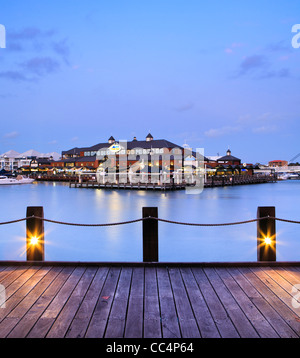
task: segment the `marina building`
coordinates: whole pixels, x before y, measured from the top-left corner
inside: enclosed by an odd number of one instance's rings
[[[130,169],[136,169],[137,163],[142,163],[153,171],[167,170],[171,172],[182,169],[189,159],[191,161],[188,163],[193,165],[195,170],[205,159],[201,154],[190,149],[176,144],[164,139],[156,139],[149,133],[144,140],[139,140],[135,137],[130,141],[118,141],[112,136],[105,142],[99,143],[90,147],[84,147],[80,148],[76,147],[66,151],[62,151],[62,159],[51,164],[58,168],[78,168],[82,167],[101,170],[101,166],[106,171],[115,167],[117,172],[122,171],[129,171]],[[142,170],[141,165],[138,170]]]
[[[288,165],[288,161],[284,160],[274,160],[269,162],[269,167],[284,167]]]
[[[13,150],[10,150],[0,155],[0,171],[9,172],[26,172],[37,171],[37,167],[38,168],[45,171],[51,168],[51,161],[59,160],[60,156],[57,152],[47,153],[41,153],[32,149],[23,153],[19,153]]]

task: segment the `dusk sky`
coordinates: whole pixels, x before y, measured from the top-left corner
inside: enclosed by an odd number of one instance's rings
[[[162,0],[141,1],[135,0],[85,0],[28,0],[0,1],[0,23],[6,28],[6,48],[0,48],[0,154],[12,149],[21,152],[32,149],[42,152],[60,152],[75,147],[84,147],[107,141],[111,135],[120,140],[144,139],[149,132],[157,139],[167,139],[179,145],[188,144],[193,148],[203,148],[206,156],[224,155],[229,146],[233,155],[248,163],[266,163],[270,160],[280,159],[289,160],[300,153],[300,49],[292,47],[292,26],[300,23],[300,0],[246,0],[242,1]]]

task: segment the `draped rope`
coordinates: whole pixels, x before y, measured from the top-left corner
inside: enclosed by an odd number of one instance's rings
[[[156,220],[162,222],[180,225],[191,226],[213,227],[222,226],[240,225],[255,222],[266,219],[278,220],[279,221],[291,223],[300,224],[300,221],[291,220],[273,217],[268,216],[259,218],[241,221],[234,222],[220,223],[197,223],[183,222],[170,220],[154,217],[148,216],[150,217],[141,218],[122,222],[104,223],[88,224],[80,223],[66,222],[48,219],[36,216],[33,216],[4,222],[0,222],[0,225],[5,225],[20,222],[31,219],[36,219],[51,223],[63,225],[75,226],[90,227],[98,227],[113,226],[122,225],[140,222],[146,220]]]

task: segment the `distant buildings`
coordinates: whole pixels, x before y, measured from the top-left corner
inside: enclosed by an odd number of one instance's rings
[[[269,162],[269,167],[283,167],[288,165],[288,161],[282,160],[274,160]]]
[[[130,141],[126,142],[126,148],[122,147],[123,143],[115,140],[112,135],[107,142],[103,142],[89,147],[73,148],[62,152],[62,159],[51,164],[58,169],[64,169],[74,170],[80,168],[93,170],[97,169],[101,171],[102,167],[107,170],[107,166],[103,163],[107,158],[111,152],[114,152],[116,158],[111,158],[110,166],[116,166],[118,173],[119,167],[118,157],[123,154],[127,154],[126,170],[128,171],[143,160],[148,167],[152,166],[151,170],[159,172],[163,169],[167,169],[170,172],[179,172],[186,163],[196,171],[199,166],[199,157],[197,158],[197,153],[187,148],[189,146],[181,146],[164,139],[156,139],[149,133],[144,140],[139,140],[135,137]],[[241,159],[232,155],[229,148],[226,155],[214,157],[202,157],[203,168],[205,166],[208,175],[216,175],[253,174],[253,166],[250,164],[241,164]],[[171,153],[170,159],[169,163],[164,163],[164,156],[168,157],[168,153]]]
[[[248,174],[252,175],[254,168],[252,164],[242,163],[240,158],[233,156],[229,148],[224,156],[206,157],[194,151],[186,145],[181,146],[169,141],[165,139],[156,139],[149,133],[144,139],[139,140],[135,137],[130,141],[117,141],[112,135],[108,140],[89,147],[75,147],[68,150],[62,151],[61,155],[55,152],[44,154],[31,150],[21,153],[12,150],[0,155],[0,170],[11,171],[17,171],[25,173],[25,174],[35,172],[46,175],[51,175],[60,173],[65,174],[74,174],[80,172],[107,172],[114,168],[117,173],[128,173],[134,171],[138,172],[159,173],[164,172],[181,174],[185,172],[195,173],[205,170],[206,175],[239,175]],[[278,161],[271,162],[279,165]]]
[[[99,143],[90,147],[84,147],[80,148],[76,147],[66,151],[62,151],[62,159],[51,164],[58,169],[66,168],[70,169],[74,168],[99,169],[102,165],[104,169],[104,163],[110,161],[110,167],[116,166],[117,170],[121,169],[120,166],[124,166],[124,162],[120,163],[122,156],[127,156],[125,165],[127,170],[142,159],[149,167],[153,166],[158,171],[165,167],[172,172],[176,167],[182,169],[182,161],[190,157],[194,157],[190,159],[196,159],[197,155],[195,152],[164,139],[156,139],[149,133],[144,140],[139,140],[135,137],[130,141],[126,142],[118,141],[112,136],[105,142]],[[165,158],[170,163],[164,163]]]
[[[37,163],[37,166],[39,166],[43,163],[47,163],[51,167],[50,161],[58,160],[61,156],[55,152],[43,154],[38,152],[34,150],[29,150],[23,153],[19,153],[13,150],[4,153],[0,155],[0,171],[5,171],[12,172],[22,170],[26,171],[30,171],[31,168],[35,168]]]

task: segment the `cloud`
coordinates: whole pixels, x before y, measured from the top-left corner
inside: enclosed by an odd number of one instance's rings
[[[271,68],[271,64],[269,61],[267,56],[263,55],[251,55],[253,56],[248,56],[244,58],[239,67],[239,69],[235,78],[236,78],[248,75],[254,75],[256,79],[284,78],[288,78],[292,76],[289,69],[285,67],[284,68],[274,69]]]
[[[46,38],[51,37],[56,33],[52,30],[46,31],[42,31],[41,29],[34,27],[28,27],[20,30],[14,31],[9,31],[8,29],[7,36],[7,50],[10,52],[19,52],[28,50],[28,45],[37,48],[41,48],[46,42]]]
[[[182,105],[175,108],[176,111],[178,112],[182,112],[190,110],[194,107],[194,103],[188,103],[183,105]]]
[[[292,49],[289,43],[285,43],[287,42],[283,40],[275,43],[272,43],[266,46],[266,50],[272,52],[292,52]]]
[[[204,132],[204,135],[207,137],[213,138],[214,137],[218,137],[234,133],[241,131],[241,127],[239,126],[222,126],[224,127],[217,128],[213,128],[209,130]]]
[[[267,78],[286,78],[291,77],[290,72],[288,68],[281,68],[283,69],[267,71],[266,72],[261,74],[260,78],[266,79]]]
[[[242,43],[233,43],[223,51],[225,51],[225,53],[230,54],[232,54],[235,50],[236,49],[244,46],[244,44]]]
[[[19,136],[19,132],[15,131],[8,133],[6,133],[3,137],[3,138],[8,139],[10,139],[15,138]]]
[[[30,81],[33,80],[29,78],[22,73],[23,72],[17,71],[1,71],[0,74],[0,78],[7,79],[16,82],[26,81]]]
[[[255,133],[260,134],[260,133],[264,134],[268,133],[272,133],[278,130],[278,127],[275,125],[265,125],[263,126],[257,127],[252,129],[252,132]]]
[[[240,70],[239,74],[242,75],[244,75],[255,70],[265,68],[268,66],[268,62],[265,56],[261,55],[251,55],[253,56],[248,56],[244,58],[240,65]]]
[[[25,71],[27,71],[31,73],[39,76],[43,76],[43,75],[55,72],[59,69],[60,66],[58,62],[49,57],[35,57],[21,64]]]
[[[65,62],[65,63],[69,64],[69,60],[68,60],[70,52],[70,49],[68,44],[67,43],[67,39],[63,39],[63,40],[53,43],[52,47],[55,52],[62,57]]]
[[[245,124],[252,121],[252,116],[249,114],[243,114],[245,115],[240,115],[238,119],[237,120],[238,123]]]
[[[7,35],[8,39],[10,39],[14,41],[19,40],[23,40],[21,41],[27,40],[31,40],[43,37],[48,37],[53,35],[54,34],[54,30],[44,31],[38,28],[34,27],[26,27],[21,30],[15,31],[9,31]]]
[[[64,39],[60,39],[54,30],[45,30],[35,27],[29,27],[16,31],[8,31],[7,49],[9,54],[18,56],[18,61],[10,61],[5,70],[5,62],[0,72],[0,78],[16,82],[26,82],[30,81],[35,82],[43,76],[54,73],[61,69],[61,64],[69,65],[68,58],[70,54],[70,49],[66,38]]]

